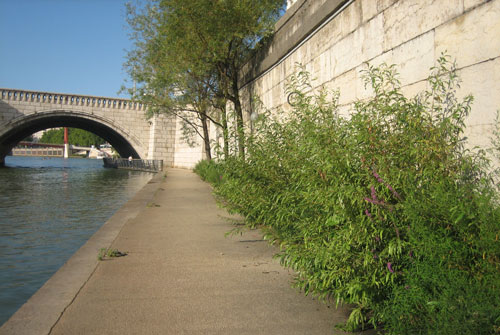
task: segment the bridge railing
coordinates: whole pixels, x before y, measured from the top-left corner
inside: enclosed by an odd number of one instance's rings
[[[59,93],[35,91],[10,89],[6,88],[0,88],[0,99],[14,101],[37,102],[49,103],[65,105],[90,106],[93,106],[105,108],[114,108],[140,110],[143,110],[146,106],[141,103],[135,102],[127,99],[113,98],[97,96],[79,95]]]
[[[163,170],[163,160],[151,160],[137,159],[115,158],[103,158],[104,167],[113,168],[125,169],[145,171],[152,172],[159,172]]]

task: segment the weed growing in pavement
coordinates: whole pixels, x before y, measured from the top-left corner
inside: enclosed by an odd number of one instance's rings
[[[99,251],[98,256],[98,260],[101,261],[108,258],[122,257],[127,255],[127,252],[121,252],[116,249],[105,248],[101,248]]]

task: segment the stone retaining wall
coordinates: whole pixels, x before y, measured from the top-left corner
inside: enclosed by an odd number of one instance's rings
[[[295,63],[303,64],[315,79],[314,89],[323,86],[333,89],[340,89],[341,113],[349,114],[356,100],[370,97],[372,92],[364,88],[361,71],[367,68],[366,62],[377,66],[383,62],[397,65],[405,94],[411,97],[426,87],[425,80],[442,52],[447,52],[457,63],[459,76],[464,80],[458,94],[461,98],[470,92],[475,97],[472,111],[467,121],[467,134],[470,145],[489,146],[489,139],[497,110],[500,110],[500,10],[500,0],[357,0],[351,1],[304,0],[296,2],[276,25],[277,33],[265,52],[261,53],[254,61],[246,66],[241,83],[241,93],[244,97],[248,118],[251,107],[250,96],[258,96],[268,109],[281,108],[290,110],[285,93],[286,80],[295,70]]]

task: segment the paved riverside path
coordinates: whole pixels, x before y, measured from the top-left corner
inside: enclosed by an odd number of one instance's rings
[[[168,169],[166,179],[157,178],[158,186],[150,202],[133,218],[127,221],[112,244],[112,248],[128,252],[127,256],[99,262],[91,275],[51,330],[50,334],[287,334],[346,334],[333,326],[345,320],[347,315],[346,310],[337,310],[302,294],[290,286],[292,274],[271,257],[278,251],[263,240],[258,230],[230,237],[224,235],[233,227],[226,212],[216,206],[210,186],[200,180],[198,176],[188,170]]]

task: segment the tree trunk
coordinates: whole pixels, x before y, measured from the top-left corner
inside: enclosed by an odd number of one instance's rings
[[[244,126],[243,113],[241,103],[239,96],[238,82],[238,78],[237,74],[233,76],[232,85],[233,97],[232,101],[234,105],[235,112],[236,118],[237,131],[238,141],[238,152],[241,159],[245,160],[245,137]]]
[[[203,130],[203,134],[204,148],[207,161],[212,159],[211,154],[210,137],[209,139],[208,121],[206,111],[200,113],[200,117],[202,125]]]
[[[221,120],[223,131],[223,146],[224,158],[227,159],[229,158],[229,131],[227,119],[227,113],[225,104],[225,100],[223,106],[221,103],[220,107],[222,114],[221,113],[222,120]]]

